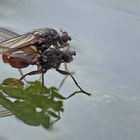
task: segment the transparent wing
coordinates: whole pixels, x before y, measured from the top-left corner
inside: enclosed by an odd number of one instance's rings
[[[16,33],[12,31],[5,28],[0,27],[0,42],[7,40],[14,37],[18,36],[19,34]],[[0,119],[2,117],[11,116],[12,114],[12,113],[2,106],[0,104]]]
[[[39,54],[38,56],[38,52],[37,54],[35,50],[31,51],[27,51],[27,52],[23,50],[20,51],[17,51],[13,53],[11,53],[13,54],[9,56],[11,57],[20,58],[25,60],[25,61],[29,63],[29,64],[37,61]]]
[[[27,40],[27,39],[26,37],[22,37],[18,34],[12,31],[5,28],[0,27],[0,44],[2,44],[4,45],[0,47],[0,51],[2,51],[7,49],[12,46],[9,46],[15,43],[19,43],[20,40],[20,44],[25,42],[22,41]],[[12,113],[2,106],[0,104],[0,118],[9,116],[13,115]],[[29,39],[28,40],[28,41],[32,39],[31,38]],[[14,44],[16,45],[18,44]]]
[[[30,46],[37,42],[37,41],[34,35],[32,34],[23,34],[25,35],[20,35],[13,38],[8,39],[8,40],[0,42],[0,54],[2,54],[11,51],[9,52],[13,52],[23,48],[27,48],[25,47]]]
[[[7,40],[14,37],[18,36],[20,35],[12,31],[5,28],[0,27],[0,42]]]
[[[13,114],[2,106],[0,106],[0,118],[3,117],[9,116],[13,115]]]

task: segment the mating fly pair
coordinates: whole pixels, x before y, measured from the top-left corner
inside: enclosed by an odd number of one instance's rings
[[[49,28],[42,28],[38,30],[21,35],[19,35],[13,32],[3,28],[0,28],[0,34],[3,34],[3,37],[6,33],[8,38],[0,42],[0,54],[2,54],[2,59],[4,63],[9,63],[12,67],[17,68],[19,69],[28,67],[30,65],[35,65],[37,66],[37,70],[32,71],[24,75],[19,79],[21,80],[25,78],[28,75],[42,74],[42,83],[44,86],[44,75],[48,70],[53,68],[58,72],[65,75],[70,75],[78,88],[80,89],[80,92],[82,92],[88,95],[91,95],[85,91],[80,87],[75,79],[71,73],[67,71],[61,70],[59,68],[61,64],[62,63],[66,63],[65,64],[70,62],[73,60],[73,56],[76,55],[75,51],[70,50],[69,45],[69,41],[71,41],[71,37],[69,36],[67,32],[60,31],[62,32],[58,33],[55,29]]]

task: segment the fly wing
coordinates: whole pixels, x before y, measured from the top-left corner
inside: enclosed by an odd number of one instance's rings
[[[9,53],[11,53],[15,51],[18,51],[19,49],[23,49],[30,46],[35,45],[33,44],[37,42],[37,40],[34,35],[30,33],[31,34],[27,33],[29,34],[20,35],[9,39],[5,41],[0,42],[0,54],[7,53],[11,52]]]
[[[12,113],[2,106],[0,104],[0,118],[13,115]]]
[[[36,51],[32,52],[27,51],[29,52],[27,52],[23,50],[19,50],[21,51],[17,51],[11,54],[10,57],[11,58],[18,58],[23,59],[30,64],[31,63],[36,62],[37,58],[38,59],[39,56],[40,55],[35,52]]]
[[[12,31],[5,28],[0,27],[0,42],[7,40],[14,37],[18,36],[19,34],[16,33]]]

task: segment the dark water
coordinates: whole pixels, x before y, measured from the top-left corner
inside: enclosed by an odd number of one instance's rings
[[[140,2],[137,0],[132,1],[126,0],[121,1],[112,0],[108,0],[105,2],[102,0],[86,0],[88,1],[81,0],[73,1],[63,0],[59,1],[53,0],[42,0],[38,1],[28,0],[20,1],[0,0],[0,26],[9,28],[19,33],[24,33],[42,27],[52,27],[59,30],[61,28],[68,31],[73,37],[72,46],[78,51],[76,58],[70,65],[70,69],[76,71],[75,77],[77,78],[81,86],[93,94],[92,98],[84,95],[75,96],[64,103],[65,110],[60,121],[55,124],[53,131],[48,131],[40,127],[34,127],[28,126],[13,117],[0,118],[0,140],[20,140],[24,139],[37,140],[39,139],[44,140],[48,139],[51,140],[86,140],[125,140],[123,139],[132,140],[139,140],[140,134],[140,97],[139,93],[140,89],[139,85],[140,81],[139,70],[140,72],[140,55],[139,57],[140,50],[139,46],[140,42],[139,35],[140,37],[140,27],[139,29],[140,21]],[[50,71],[46,76],[46,84],[51,85],[57,85],[62,76],[54,71]],[[18,72],[8,66],[1,63],[2,68],[0,70],[2,80],[9,75],[15,76],[16,78]],[[62,93],[67,94],[72,91],[72,89],[76,88],[71,80],[69,79],[62,89]]]

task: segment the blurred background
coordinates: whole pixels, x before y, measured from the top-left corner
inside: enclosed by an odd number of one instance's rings
[[[77,52],[75,59],[69,66],[69,69],[76,72],[75,77],[84,89],[92,93],[92,97],[88,97],[84,95],[77,95],[64,103],[64,112],[60,121],[57,122],[54,126],[54,130],[50,132],[40,127],[34,127],[28,126],[19,121],[13,116],[0,119],[0,140],[14,140],[22,139],[39,140],[37,139],[46,140],[46,139],[53,140],[86,140],[126,140],[139,140],[140,134],[140,85],[139,87],[140,77],[139,73],[140,69],[140,38],[139,40],[140,32],[140,1],[136,0],[75,0],[59,0],[61,1],[53,0],[11,0],[0,0],[0,26],[14,31],[21,34],[43,27],[51,27],[58,30],[62,29],[67,31],[73,38],[71,45]],[[56,87],[63,77],[63,76],[51,69],[45,76],[45,84],[49,86],[54,85]],[[1,67],[0,71],[2,80],[7,77],[19,77],[18,71],[11,67],[0,62]],[[64,85],[61,91],[64,95],[69,95],[76,87],[71,79],[69,78]],[[33,68],[29,67],[27,71]]]

